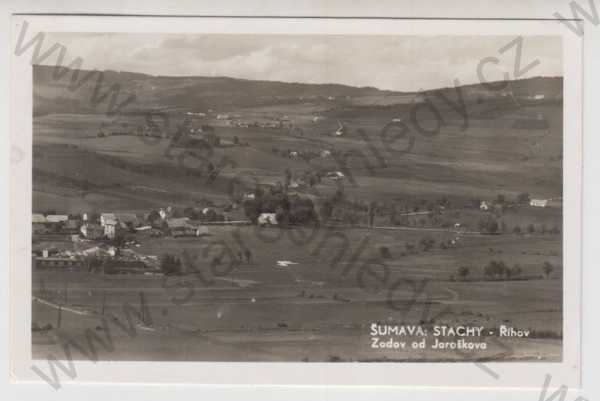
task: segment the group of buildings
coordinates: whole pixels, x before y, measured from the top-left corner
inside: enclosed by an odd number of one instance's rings
[[[57,234],[69,234],[91,240],[100,240],[105,239],[112,240],[123,237],[128,233],[139,233],[154,236],[170,235],[174,237],[189,236],[199,236],[208,235],[208,228],[203,224],[192,221],[187,217],[172,217],[169,208],[159,210],[156,221],[149,221],[149,216],[140,217],[134,213],[102,213],[98,215],[89,215],[85,213],[81,216],[45,214],[33,213],[32,218],[32,231],[34,235]]]

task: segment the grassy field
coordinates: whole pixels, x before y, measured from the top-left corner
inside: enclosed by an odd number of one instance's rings
[[[416,231],[355,229],[343,231],[351,246],[345,248],[341,240],[325,232],[318,232],[312,241],[298,242],[303,235],[296,230],[263,229],[258,235],[254,227],[239,227],[237,238],[254,253],[251,263],[235,264],[230,270],[228,257],[224,258],[223,265],[213,270],[209,261],[223,250],[224,243],[234,256],[240,246],[229,228],[213,227],[210,237],[198,239],[146,239],[134,251],[149,255],[162,253],[189,254],[188,274],[166,278],[134,275],[105,275],[76,271],[34,271],[33,295],[57,304],[64,303],[67,292],[66,308],[97,313],[85,316],[63,310],[61,332],[83,340],[86,327],[94,330],[99,324],[104,296],[106,315],[115,314],[124,324],[123,304],[128,303],[138,310],[142,291],[153,322],[151,330],[138,329],[143,337],[143,348],[117,326],[113,327],[115,348],[107,359],[210,360],[295,360],[327,361],[330,357],[357,361],[384,357],[401,360],[462,360],[456,352],[397,351],[385,353],[369,348],[368,326],[374,322],[437,325],[473,324],[492,329],[504,323],[517,328],[553,333],[557,338],[489,339],[490,349],[476,358],[559,360],[562,328],[562,280],[561,257],[553,252],[560,240],[559,236],[465,236],[461,247],[448,250],[437,249],[401,257],[402,244],[424,234]],[[484,281],[480,269],[491,258],[522,264],[526,280]],[[389,245],[393,257],[379,262],[391,272],[383,284],[369,279],[360,282],[357,274],[364,263],[377,257],[379,244]],[[56,327],[57,309],[34,301],[32,321],[41,326],[50,322]],[[58,345],[48,343],[51,332],[34,335],[34,356],[44,357],[49,350],[60,352]],[[456,273],[457,267],[465,263],[472,267],[473,276],[464,281],[450,281],[449,276]],[[541,266],[547,260],[558,266],[549,278],[542,278]],[[350,264],[357,247],[363,249],[348,273],[342,273]],[[410,283],[427,283],[418,294]],[[276,263],[281,259],[296,263],[283,268]],[[451,234],[435,233],[434,237],[440,241]],[[342,256],[337,266],[333,261],[340,252]]]

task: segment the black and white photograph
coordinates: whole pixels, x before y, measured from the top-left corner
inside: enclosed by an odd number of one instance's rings
[[[91,337],[111,337],[111,347],[96,346],[99,359],[120,361],[453,362],[476,361],[561,362],[563,331],[563,46],[559,36],[459,35],[348,35],[81,33],[45,33],[44,42],[58,43],[81,60],[60,65],[60,51],[33,65],[31,345],[34,359],[60,352],[65,337],[84,344]],[[515,74],[512,60],[499,61],[501,53],[523,52]]]

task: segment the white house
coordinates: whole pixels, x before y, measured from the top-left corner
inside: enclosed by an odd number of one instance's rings
[[[80,231],[83,236],[88,239],[99,239],[103,237],[104,235],[104,230],[102,227],[92,224],[87,223],[89,224],[84,224],[80,227]]]
[[[327,178],[334,180],[340,180],[344,178],[345,176],[342,172],[338,171],[331,171],[333,172],[328,172],[326,175]]]
[[[116,219],[116,217],[114,213],[101,213],[100,218],[100,223],[103,228],[106,224],[115,224],[113,223]]]
[[[34,214],[36,213],[32,214],[32,223],[45,223],[47,222],[46,217],[42,214]]]
[[[537,207],[545,207],[547,206],[548,200],[546,199],[531,199],[530,202],[530,206]]]
[[[207,226],[198,226],[196,230],[196,236],[200,237],[201,236],[209,235],[209,231]]]
[[[257,221],[258,225],[262,226],[269,225],[276,225],[278,224],[277,220],[276,215],[275,213],[261,213],[259,216]]]
[[[489,210],[489,206],[485,201],[481,201],[480,206],[480,210],[484,210],[485,211]]]
[[[68,215],[47,215],[46,218],[47,222],[52,223],[64,222],[68,221],[69,218]]]

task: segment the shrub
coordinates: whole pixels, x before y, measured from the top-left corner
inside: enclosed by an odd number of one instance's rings
[[[545,261],[542,267],[542,269],[547,278],[549,278],[550,275],[554,269],[553,265],[550,262],[546,261]]]
[[[167,253],[162,256],[160,265],[161,269],[165,275],[177,274],[181,273],[181,260],[175,256]]]
[[[379,249],[380,254],[382,258],[387,259],[391,259],[392,257],[391,253],[388,247],[386,246],[381,246]]]
[[[462,281],[466,280],[467,276],[469,276],[470,272],[470,268],[466,266],[460,266],[457,271],[458,275]]]
[[[420,240],[420,244],[423,249],[423,251],[429,251],[434,246],[435,242],[435,241],[433,238],[429,237],[425,237]]]

